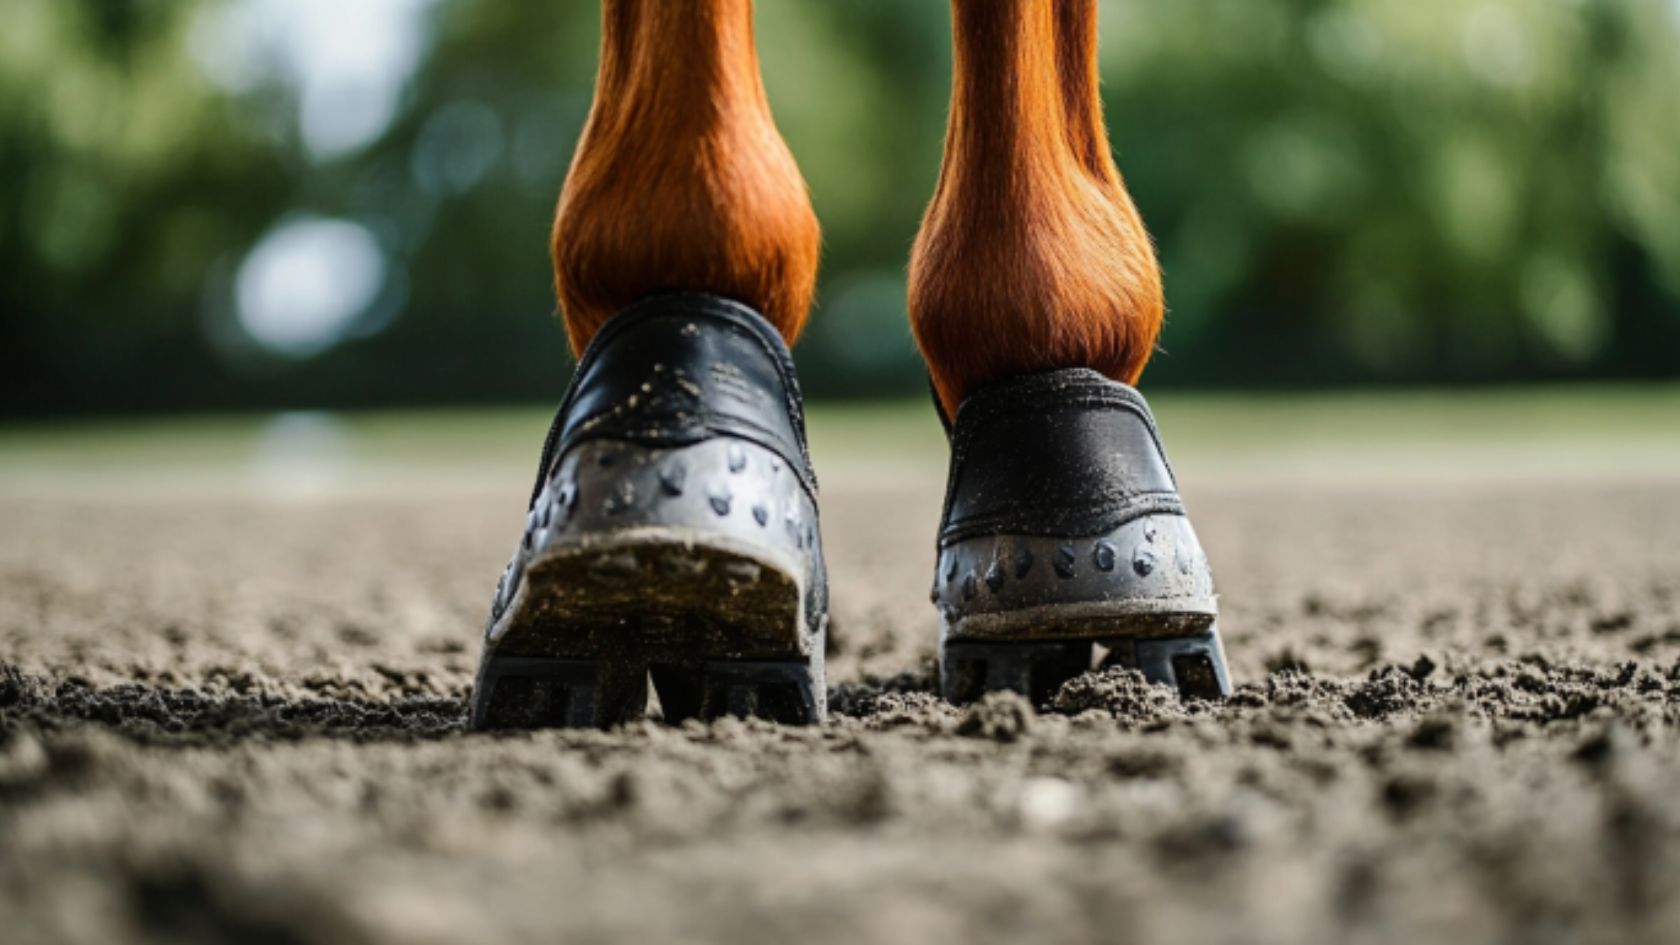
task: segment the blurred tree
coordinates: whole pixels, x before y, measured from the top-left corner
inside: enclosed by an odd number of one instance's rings
[[[1578,2],[1415,0],[1292,0],[1261,4],[1229,0],[1200,0],[1185,4],[1111,3],[1104,57],[1110,114],[1123,166],[1160,243],[1173,313],[1153,378],[1211,383],[1284,384],[1356,380],[1435,381],[1680,373],[1680,89],[1680,7],[1660,0],[1585,0]]]
[[[0,413],[17,417],[69,412],[531,400],[558,396],[568,361],[552,309],[546,242],[552,206],[589,103],[596,55],[597,0],[520,4],[467,0],[179,0],[168,4],[67,0],[11,0],[0,48]],[[1169,4],[1114,0],[1104,8],[1105,99],[1118,160],[1162,250],[1172,315],[1148,382],[1257,385],[1680,375],[1680,5],[1666,0],[1189,0]],[[759,43],[776,116],[808,178],[826,233],[821,307],[799,352],[807,388],[818,394],[883,394],[922,390],[903,312],[903,260],[937,173],[950,71],[945,4],[876,0],[779,0],[759,5]]]
[[[205,404],[236,395],[237,384],[214,355],[198,325],[197,299],[207,272],[219,256],[247,245],[289,204],[293,173],[265,140],[239,130],[235,104],[220,96],[182,52],[199,3],[146,4],[13,0],[0,33],[0,279],[0,350],[5,351],[4,410],[13,415],[179,402]]]

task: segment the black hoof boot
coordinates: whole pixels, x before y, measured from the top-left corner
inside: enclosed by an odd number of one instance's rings
[[[615,316],[602,328],[580,361],[570,390],[548,436],[522,539],[495,593],[473,700],[472,725],[477,729],[610,726],[646,712],[650,672],[667,718],[754,715],[792,723],[820,722],[827,712],[822,662],[827,596],[815,497],[797,385],[782,338],[746,306],[705,295],[653,297]]]
[[[1208,563],[1182,506],[1147,403],[1134,389],[1082,368],[1015,377],[989,385],[964,401],[951,428],[952,458],[932,599],[941,614],[940,661],[943,694],[953,702],[972,701],[988,690],[1011,689],[1042,703],[1065,681],[1101,662],[1137,668],[1151,681],[1173,686],[1185,697],[1220,698],[1231,688],[1216,628],[1216,602]]]

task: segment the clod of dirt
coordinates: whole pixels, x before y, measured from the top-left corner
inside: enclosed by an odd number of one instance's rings
[[[1416,725],[1406,739],[1406,745],[1412,749],[1442,751],[1451,750],[1459,740],[1459,724],[1454,718],[1444,715],[1436,715],[1424,719]]]
[[[1390,665],[1372,671],[1364,682],[1347,695],[1344,702],[1355,714],[1364,719],[1383,719],[1400,712],[1420,708],[1428,696],[1427,689],[1413,673],[1394,665]]]
[[[0,663],[0,709],[27,705],[37,697],[37,687],[32,677],[26,675],[14,666]]]
[[[1322,707],[1341,701],[1345,687],[1340,682],[1293,670],[1285,670],[1270,674],[1265,680],[1263,688],[1239,686],[1226,703],[1234,707],[1259,708],[1267,706],[1307,708]]]
[[[842,683],[829,691],[829,707],[831,712],[838,715],[856,717],[876,716],[883,712],[900,712],[905,709],[915,714],[928,705],[941,706],[945,704],[936,695],[931,666],[917,670],[900,672],[886,679],[869,678],[859,683]]]
[[[936,730],[947,723],[953,708],[935,694],[920,692],[901,693],[884,693],[872,703],[869,713],[868,724],[873,728],[886,728],[910,726],[921,726]]]
[[[1438,795],[1439,787],[1435,779],[1425,774],[1413,772],[1390,775],[1381,786],[1381,799],[1391,815],[1398,819],[1402,819],[1414,813]]]
[[[1185,759],[1173,750],[1130,747],[1110,755],[1105,764],[1106,772],[1115,778],[1125,780],[1163,779],[1175,776],[1185,768]]]
[[[1571,755],[1574,760],[1592,771],[1600,771],[1611,766],[1617,758],[1628,755],[1635,748],[1632,736],[1619,725],[1611,724],[1591,734],[1578,745]]]
[[[1051,702],[1057,712],[1071,715],[1093,709],[1107,712],[1115,716],[1139,719],[1151,719],[1182,716],[1184,711],[1176,693],[1170,686],[1150,684],[1138,670],[1114,667],[1095,672],[1085,673],[1063,684]]]
[[[967,710],[956,728],[956,733],[963,736],[986,738],[1001,742],[1013,742],[1029,731],[1035,718],[1035,713],[1030,703],[1025,697],[1012,691],[990,692]]]
[[[890,679],[885,688],[871,683],[843,684],[830,691],[830,711],[834,716],[856,719],[873,729],[886,729],[904,727],[923,727],[933,731],[947,731],[956,713],[954,708],[934,693],[912,689],[895,689]]]

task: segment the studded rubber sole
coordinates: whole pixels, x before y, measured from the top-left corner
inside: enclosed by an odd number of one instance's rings
[[[942,549],[930,599],[940,609],[942,689],[948,701],[969,702],[988,691],[1008,689],[1026,694],[1037,703],[1046,702],[1065,681],[1096,666],[1121,665],[1139,669],[1150,682],[1173,686],[1185,697],[1214,699],[1230,694],[1230,682],[1216,626],[1217,606],[1208,564],[1190,523],[1182,514],[1158,513],[1133,518],[1102,534],[1085,538],[980,535],[955,541]]]
[[[943,697],[956,705],[974,701],[989,691],[1009,690],[1024,694],[1036,705],[1047,703],[1064,683],[1090,669],[1120,666],[1139,670],[1149,682],[1171,686],[1184,698],[1217,699],[1230,695],[1231,686],[1222,645],[1216,627],[1210,625],[1203,631],[1178,636],[1029,639],[944,640],[940,648],[940,677]]]
[[[527,566],[519,591],[489,634],[474,691],[471,725],[478,730],[554,727],[606,727],[641,717],[647,710],[650,678],[666,721],[753,715],[795,725],[819,722],[826,716],[821,630],[813,637],[804,630],[806,589],[797,563],[718,535],[676,527],[646,526],[567,540],[544,549]]]

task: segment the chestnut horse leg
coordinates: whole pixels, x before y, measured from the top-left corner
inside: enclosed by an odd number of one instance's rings
[[[752,0],[603,0],[603,41],[594,103],[559,201],[552,242],[556,289],[571,344],[579,352],[612,314],[646,295],[664,291],[707,292],[757,308],[791,344],[802,326],[814,291],[820,236],[804,183],[770,116],[754,46]]]
[[[955,79],[941,176],[911,255],[909,296],[912,329],[947,415],[976,387],[994,379],[1041,369],[1088,367],[1127,384],[1135,383],[1151,353],[1163,316],[1162,283],[1151,243],[1109,152],[1097,86],[1097,0],[953,0]]]

